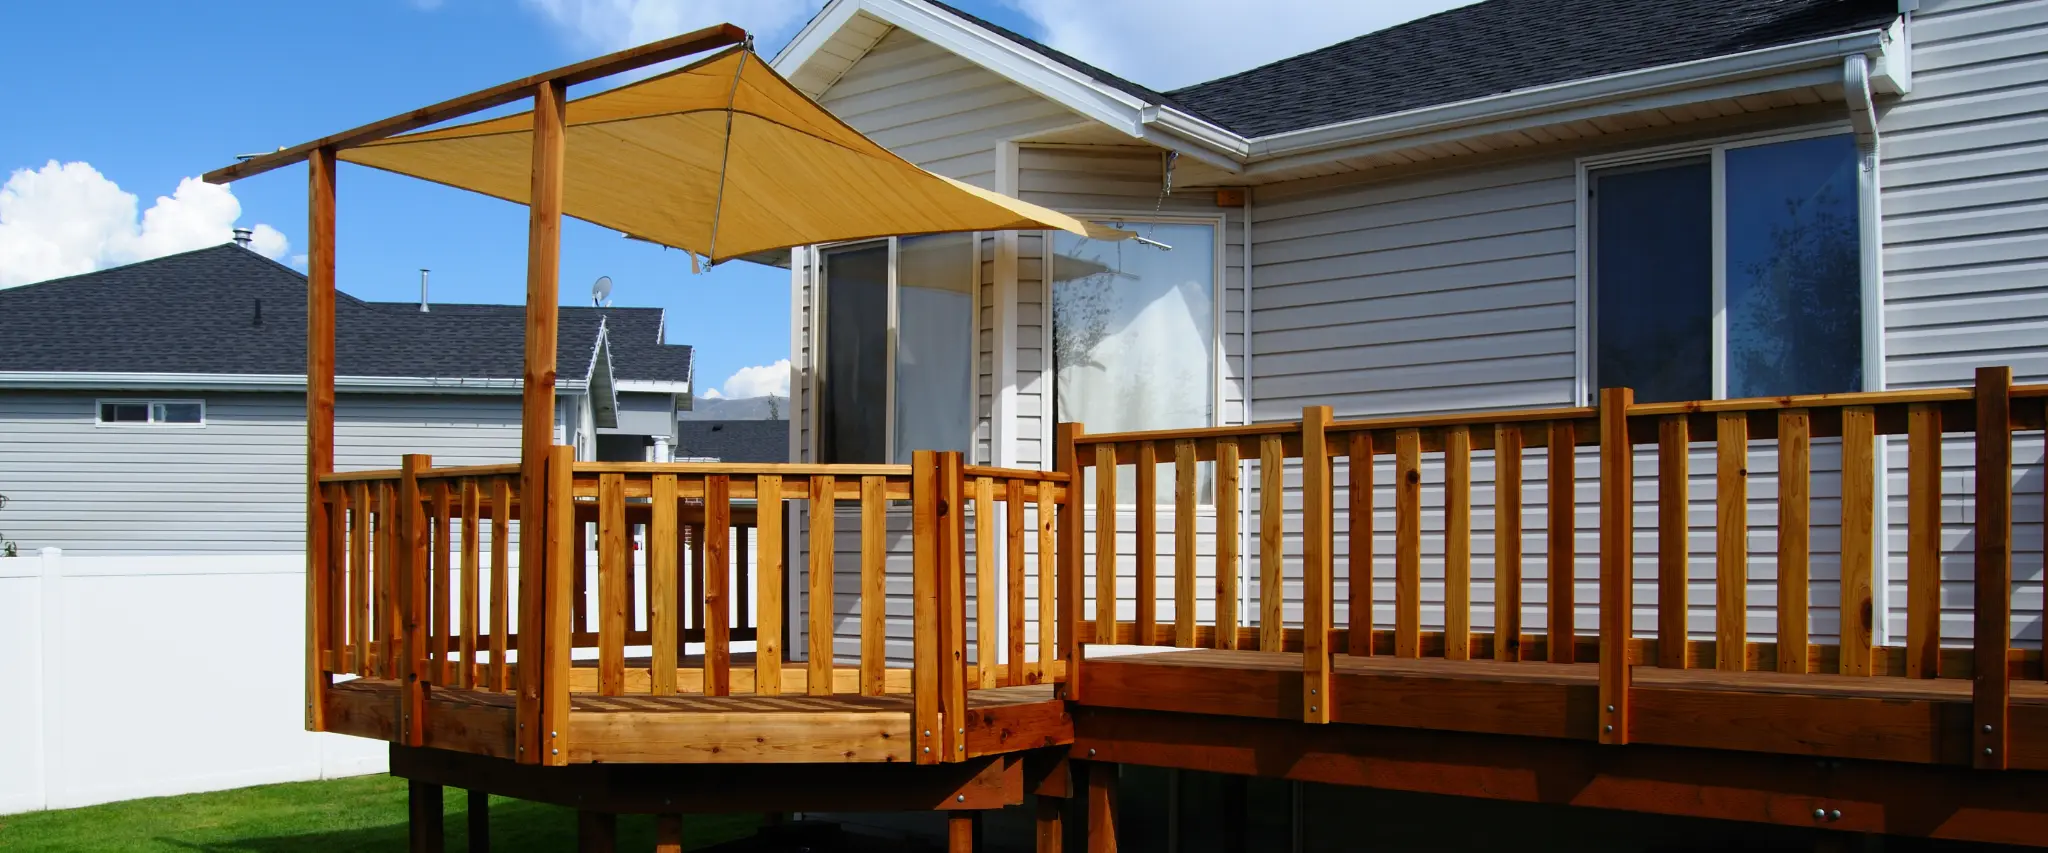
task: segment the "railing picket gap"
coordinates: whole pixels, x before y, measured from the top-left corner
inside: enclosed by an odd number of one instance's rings
[[[1197,546],[1197,477],[1196,446],[1193,440],[1175,441],[1174,575],[1175,601],[1175,646],[1192,649],[1196,644],[1197,604],[1196,550]]]
[[[1370,432],[1356,431],[1348,436],[1347,488],[1348,492],[1348,540],[1347,579],[1349,607],[1347,650],[1350,655],[1364,657],[1373,655],[1374,562],[1373,523],[1374,487],[1374,446]]]
[[[1908,465],[1908,519],[1907,676],[1917,678],[1935,678],[1939,676],[1941,592],[1942,419],[1939,405],[1917,403],[1909,408]]]
[[[861,543],[860,586],[861,692],[865,695],[881,695],[885,692],[886,662],[886,504],[884,478],[871,476],[861,478]]]
[[[678,504],[676,474],[656,474],[651,479],[651,516],[647,541],[650,592],[651,690],[656,695],[672,695],[677,692],[678,640],[677,609],[680,599],[677,588],[678,539],[677,534]]]
[[[1716,669],[1742,672],[1746,665],[1747,501],[1747,416],[1741,412],[1722,412],[1717,415],[1716,638]]]
[[[1522,467],[1523,433],[1519,425],[1503,424],[1495,427],[1496,490],[1495,495],[1495,614],[1494,647],[1495,659],[1503,661],[1519,661],[1521,652],[1522,614]],[[1370,636],[1364,639],[1369,647]]]
[[[1575,426],[1571,421],[1558,420],[1548,423],[1547,472],[1547,621],[1546,652],[1550,663],[1574,663],[1576,658],[1575,624],[1576,444]]]
[[[755,692],[760,695],[780,695],[782,689],[783,627],[783,607],[786,572],[784,528],[783,477],[769,474],[757,477],[756,535],[758,542],[754,625],[756,629]]]
[[[1395,549],[1396,582],[1395,601],[1395,655],[1404,658],[1420,658],[1421,588],[1421,436],[1418,430],[1404,429],[1396,432],[1395,445],[1396,534]]]
[[[1158,464],[1156,443],[1142,440],[1137,446],[1136,475],[1136,492],[1134,500],[1135,532],[1135,589],[1136,645],[1154,644],[1157,624],[1157,581],[1158,571],[1157,548],[1157,478]]]
[[[1788,410],[1779,414],[1778,516],[1777,671],[1804,675],[1809,668],[1810,461],[1810,417],[1806,410]]]
[[[704,669],[704,694],[711,696],[725,696],[731,693],[730,665],[731,661],[730,639],[731,605],[729,594],[732,578],[730,547],[732,536],[729,475],[707,475],[704,482],[705,498],[705,584],[702,598],[706,609]]]
[[[810,518],[808,592],[806,604],[808,611],[806,693],[813,696],[825,696],[834,693],[833,672],[835,665],[833,650],[834,576],[836,500],[836,484],[833,475],[812,476],[810,484]]]
[[[1277,435],[1267,435],[1260,438],[1259,483],[1260,499],[1260,579],[1259,593],[1260,605],[1259,646],[1261,651],[1282,651],[1284,641],[1284,567],[1283,556],[1284,534],[1284,459],[1282,438]]]
[[[622,474],[601,474],[599,478],[599,548],[598,571],[599,603],[599,693],[608,697],[624,694],[624,655],[627,611],[626,587],[629,582],[630,563],[626,548],[624,483]]]
[[[974,657],[977,668],[977,687],[992,688],[997,686],[998,600],[996,589],[996,566],[998,547],[995,539],[998,528],[994,512],[993,479],[988,477],[976,477],[974,481],[974,518],[976,538],[975,571],[976,639]]]
[[[1445,657],[1454,660],[1470,659],[1471,579],[1470,437],[1468,427],[1457,426],[1446,429],[1444,443],[1446,488],[1445,493]]]
[[[1116,591],[1117,559],[1116,536],[1118,468],[1115,445],[1106,443],[1095,445],[1095,462],[1097,495],[1096,518],[1096,556],[1095,643],[1113,645],[1116,641]]]
[[[1684,415],[1663,415],[1658,420],[1658,583],[1657,587],[1658,649],[1657,667],[1673,669],[1687,668],[1690,531],[1689,512],[1690,447],[1689,424]]]
[[[474,478],[464,478],[461,482],[461,509],[462,513],[460,581],[460,648],[461,660],[457,674],[457,685],[466,689],[475,687],[483,678],[477,657],[481,598],[479,587],[482,579],[480,562],[481,550],[481,496],[478,484]]]
[[[1235,440],[1220,440],[1217,447],[1217,520],[1215,576],[1216,592],[1216,619],[1215,646],[1220,649],[1236,649],[1238,645],[1239,607],[1240,591],[1239,585],[1241,464],[1239,446]]]

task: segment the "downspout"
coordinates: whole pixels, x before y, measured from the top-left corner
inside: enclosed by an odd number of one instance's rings
[[[1886,390],[1884,340],[1883,261],[1878,122],[1874,104],[1869,58],[1859,54],[1844,59],[1844,92],[1858,153],[1858,196],[1863,359],[1863,391]],[[1872,525],[1873,585],[1872,644],[1888,645],[1889,599],[1888,523]],[[1878,507],[1888,506],[1886,469],[1891,440],[1887,436],[1879,442],[1872,495]]]

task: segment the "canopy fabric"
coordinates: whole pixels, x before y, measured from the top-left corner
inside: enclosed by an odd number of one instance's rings
[[[761,57],[738,47],[669,73],[567,103],[564,213],[638,238],[694,252],[716,261],[795,246],[881,236],[964,231],[1057,229],[1099,239],[1120,239],[1131,235],[924,171],[857,132],[788,84]],[[525,204],[531,187],[531,112],[402,135],[343,150],[340,159]]]

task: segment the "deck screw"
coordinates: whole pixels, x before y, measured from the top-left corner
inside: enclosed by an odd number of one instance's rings
[[[1312,713],[1318,711],[1318,707],[1313,705],[1309,709]]]
[[[557,749],[551,749],[551,754],[553,755],[557,755],[559,754],[559,750]]]
[[[1611,724],[1604,726],[1604,731],[1607,733],[1613,733],[1614,728]]]
[[[1829,811],[1828,818],[1831,821],[1835,821],[1841,819],[1841,813],[1839,809]]]
[[[960,795],[956,795],[956,802],[960,802],[964,803],[965,799],[964,794]]]
[[[1994,749],[1991,747],[1985,747],[1983,751],[1985,755],[1989,756],[1994,754]]]
[[[558,736],[557,732],[551,731],[548,736],[552,739]]]
[[[1094,757],[1096,754],[1096,749],[1090,747],[1088,753],[1090,757]]]
[[[1606,706],[1606,711],[1609,713],[1613,713],[1616,711],[1616,707],[1611,704]]]
[[[1825,819],[1826,815],[1826,811],[1822,809],[1816,808],[1813,813],[1813,817],[1817,820]]]
[[[927,754],[931,753],[930,752],[930,747],[928,746],[923,748],[923,752]]]
[[[1984,724],[1982,728],[1983,728],[1983,732],[1988,734],[1994,731],[1993,725],[1989,724]]]
[[[925,730],[923,734],[928,738],[932,736],[931,730]]]
[[[1311,688],[1309,692],[1311,696],[1318,695],[1318,690],[1315,688]]]

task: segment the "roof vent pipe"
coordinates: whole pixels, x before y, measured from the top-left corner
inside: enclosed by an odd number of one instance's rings
[[[232,233],[233,237],[233,242],[237,245],[246,248],[250,247],[253,236],[252,229],[238,227],[233,229]]]
[[[429,274],[430,270],[426,268],[420,268],[420,310],[423,314],[429,312],[429,301],[428,294]]]

